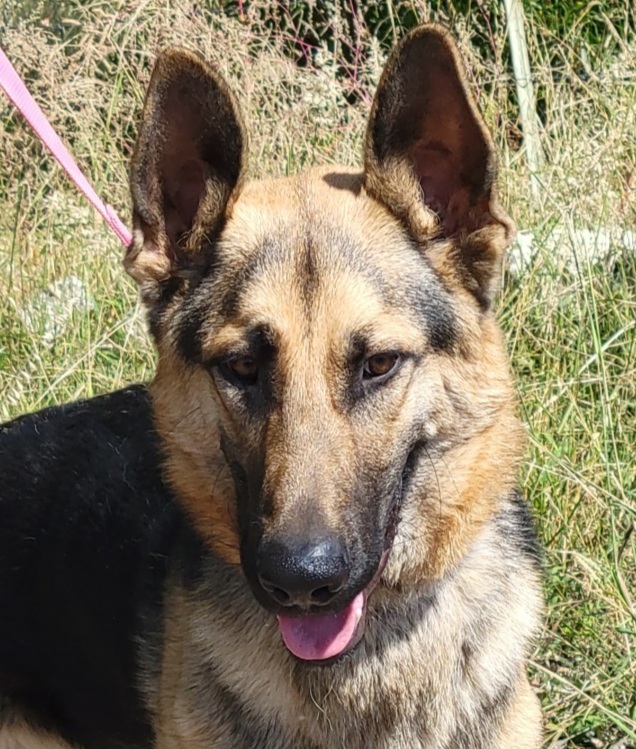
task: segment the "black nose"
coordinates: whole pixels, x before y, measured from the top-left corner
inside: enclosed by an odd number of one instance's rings
[[[312,605],[324,605],[330,602],[345,585],[349,577],[349,561],[345,546],[336,538],[329,537],[312,541],[292,541],[268,540],[263,542],[258,554],[257,571],[261,586],[277,604],[288,606],[300,605],[306,607]]]

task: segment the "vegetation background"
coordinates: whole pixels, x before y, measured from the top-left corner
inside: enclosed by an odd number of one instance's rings
[[[545,705],[548,747],[603,747],[619,749],[636,746],[636,213],[633,184],[636,177],[636,9],[625,0],[525,0],[529,43],[546,159],[538,195],[529,192],[502,6],[482,0],[276,2],[268,0],[220,3],[189,0],[5,0],[0,8],[0,42],[100,193],[128,219],[127,167],[145,87],[156,51],[173,43],[194,48],[216,63],[237,89],[251,129],[251,174],[291,173],[314,162],[359,163],[365,120],[386,53],[403,32],[422,20],[440,20],[453,28],[465,53],[471,80],[501,152],[500,194],[523,231],[505,282],[498,312],[508,335],[522,414],[529,428],[529,459],[522,480],[534,508],[546,553],[547,624],[533,658],[532,675]],[[89,396],[153,376],[153,355],[136,302],[136,291],[120,268],[121,247],[55,165],[5,98],[0,97],[0,420],[54,403]]]

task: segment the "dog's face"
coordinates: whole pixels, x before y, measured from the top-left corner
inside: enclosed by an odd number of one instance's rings
[[[170,479],[203,538],[230,564],[240,563],[258,601],[278,616],[285,645],[300,659],[327,662],[351,649],[362,638],[368,601],[379,582],[383,589],[416,587],[441,575],[459,561],[501,497],[514,483],[520,439],[512,408],[505,353],[489,306],[500,260],[513,228],[493,199],[493,148],[464,82],[455,47],[444,30],[424,26],[405,39],[387,64],[370,117],[363,173],[330,167],[286,179],[244,183],[244,131],[235,101],[220,77],[188,52],[170,51],[159,59],[149,89],[132,172],[136,232],[126,264],[141,286],[160,357],[153,393],[157,426],[164,442]]]

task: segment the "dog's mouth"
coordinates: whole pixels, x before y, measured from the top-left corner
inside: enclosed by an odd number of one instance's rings
[[[349,652],[359,643],[364,634],[367,603],[370,595],[378,583],[388,559],[390,549],[383,551],[378,568],[371,582],[342,610],[325,614],[313,614],[301,616],[278,616],[278,622],[284,644],[292,654],[301,660],[311,662],[329,663]]]
[[[357,646],[364,635],[367,605],[370,596],[380,580],[390,555],[398,527],[405,485],[412,470],[416,449],[410,453],[395,492],[386,529],[383,549],[377,569],[370,582],[341,610],[323,614],[309,614],[297,616],[278,615],[278,624],[284,644],[291,653],[301,661],[326,665],[333,663]]]

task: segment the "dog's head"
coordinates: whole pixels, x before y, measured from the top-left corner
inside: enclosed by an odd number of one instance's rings
[[[189,52],[171,51],[160,57],[152,76],[132,168],[135,236],[125,264],[140,286],[160,358],[153,393],[156,423],[164,444],[169,477],[203,539],[230,564],[240,564],[258,601],[278,617],[286,646],[301,659],[326,661],[349,650],[362,637],[367,600],[379,582],[383,591],[416,587],[441,575],[459,561],[515,480],[520,440],[512,405],[505,352],[490,306],[502,256],[514,228],[494,199],[494,146],[468,90],[454,43],[444,29],[427,25],[408,35],[392,54],[380,82],[370,116],[362,173],[332,166],[287,179],[245,182],[246,135],[235,99],[221,77]]]

